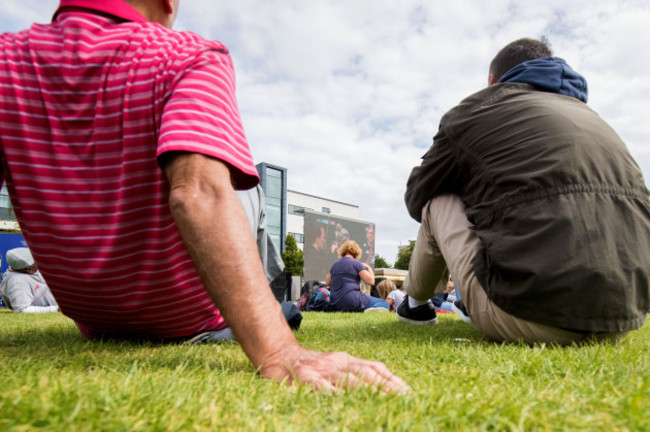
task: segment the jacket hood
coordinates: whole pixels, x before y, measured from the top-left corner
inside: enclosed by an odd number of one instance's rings
[[[572,69],[563,59],[556,57],[543,57],[521,63],[507,71],[499,80],[500,83],[511,82],[525,83],[530,84],[542,91],[555,93],[573,97],[586,103],[588,95],[587,83],[584,77]]]

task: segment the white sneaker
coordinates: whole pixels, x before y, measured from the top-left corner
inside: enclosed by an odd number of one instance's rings
[[[451,305],[452,310],[465,322],[469,323],[472,321],[471,320],[468,314],[465,306],[461,299],[454,302]]]
[[[364,313],[375,312],[388,312],[388,309],[387,309],[383,307],[371,307],[373,308],[368,308],[364,310]]]

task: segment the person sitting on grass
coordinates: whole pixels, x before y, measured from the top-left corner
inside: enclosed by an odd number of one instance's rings
[[[389,279],[385,279],[377,285],[377,290],[379,294],[379,298],[384,299],[389,305],[389,311],[396,311],[401,304],[406,294],[400,289],[398,289],[395,283]]]
[[[58,305],[40,271],[38,271],[29,248],[20,247],[9,250],[6,254],[6,260],[9,267],[0,283],[0,297],[2,297],[3,303],[15,313],[35,313],[58,312]]]
[[[361,280],[369,285],[374,285],[374,274],[372,269],[366,264],[359,261],[362,253],[358,244],[354,241],[348,240],[342,244],[338,252],[340,258],[334,263],[326,277],[325,283],[330,287],[330,300],[325,310],[331,312],[342,312],[389,311],[389,305],[385,300],[370,296],[361,292],[360,287]]]
[[[434,304],[436,312],[442,311],[443,312],[454,312],[453,307],[453,302],[460,298],[457,291],[453,281],[449,280],[448,284],[443,292],[431,298],[431,302]]]
[[[299,346],[269,286],[246,214],[234,191],[254,188],[259,180],[237,106],[233,63],[227,49],[219,42],[206,40],[191,32],[172,30],[180,0],[61,0],[51,24],[35,24],[19,33],[4,33],[0,39],[0,107],[3,123],[0,133],[0,182],[5,181],[16,215],[35,260],[63,311],[89,339],[214,340],[209,334],[229,329],[261,376],[283,382],[302,382],[327,391],[345,385],[381,387],[383,392],[406,391],[409,387],[382,364],[344,354],[315,352]]]
[[[489,66],[488,87],[470,96],[443,116],[433,143],[409,178],[405,198],[409,214],[421,223],[404,286],[408,296],[396,313],[401,321],[423,325],[436,323],[436,313],[429,299],[444,290],[452,273],[462,298],[454,304],[464,306],[468,319],[489,338],[498,341],[566,345],[595,341],[615,344],[644,323],[650,303],[650,199],[641,170],[616,132],[587,105],[587,82],[561,58],[554,57],[546,41],[524,38],[512,42],[499,51]]]

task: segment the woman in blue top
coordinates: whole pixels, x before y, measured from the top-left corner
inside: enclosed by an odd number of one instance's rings
[[[355,241],[347,241],[339,248],[339,258],[333,265],[325,280],[326,284],[330,287],[330,301],[327,307],[326,311],[356,312],[371,311],[388,311],[390,305],[384,300],[366,295],[360,291],[360,283],[363,279],[366,284],[374,285],[374,272],[369,266],[357,260],[361,257],[361,249]]]

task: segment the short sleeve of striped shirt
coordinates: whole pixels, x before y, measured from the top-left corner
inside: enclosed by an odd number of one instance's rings
[[[229,165],[233,181],[237,189],[247,189],[255,186],[259,180],[245,135],[235,97],[235,79],[233,65],[227,52],[212,49],[203,51],[187,66],[177,74],[172,83],[169,96],[163,111],[158,142],[157,157],[169,151],[183,151],[203,154],[221,160]]]

